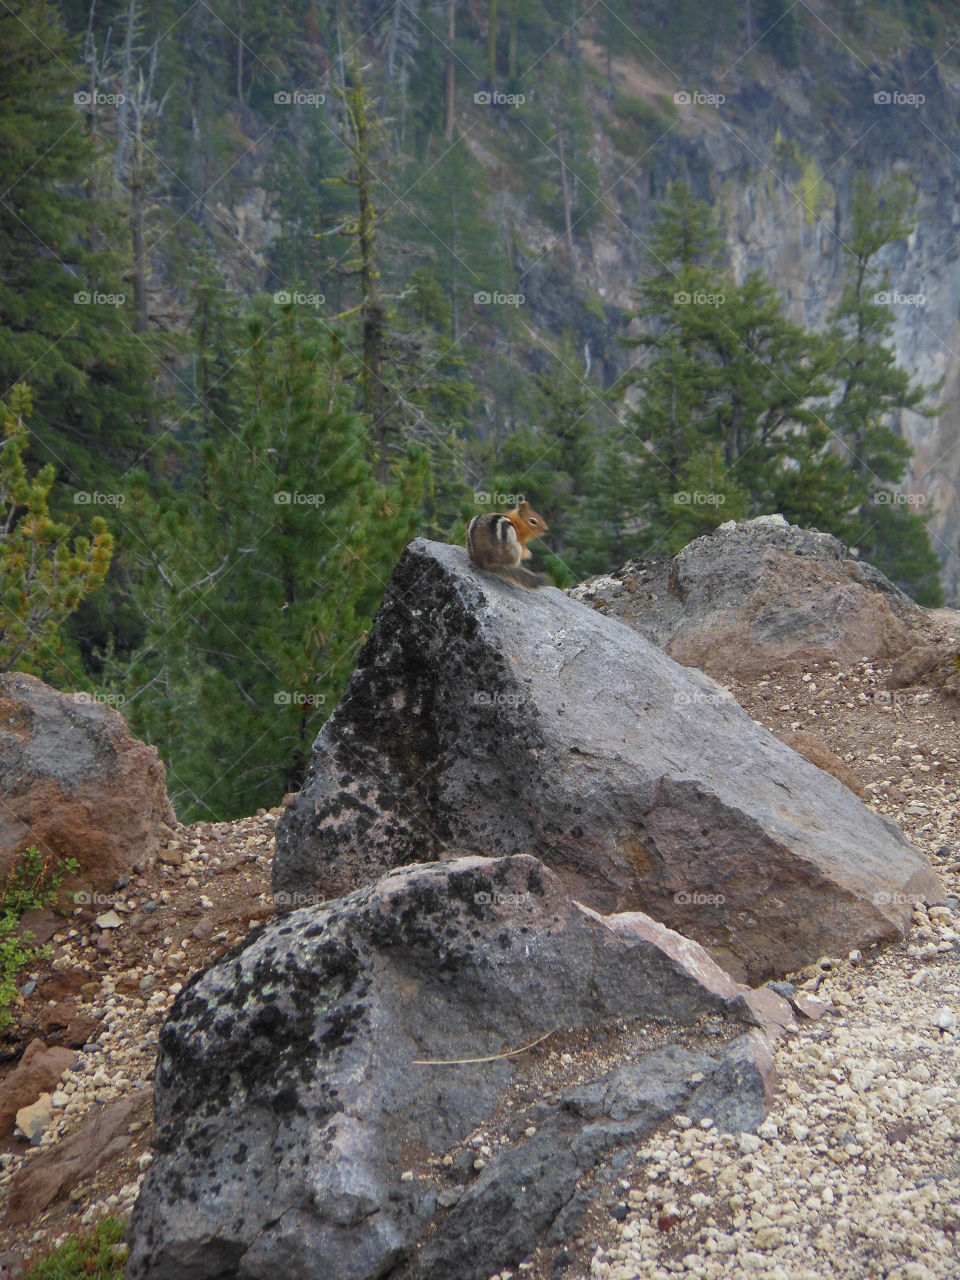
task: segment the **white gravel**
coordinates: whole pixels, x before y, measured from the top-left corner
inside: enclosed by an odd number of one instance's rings
[[[960,920],[956,912],[960,880],[956,702],[921,690],[880,701],[887,671],[864,662],[843,673],[833,662],[813,682],[784,678],[734,690],[749,711],[774,731],[801,727],[813,730],[849,764],[861,766],[867,804],[897,820],[915,843],[928,852],[951,898],[948,906],[917,907],[910,936],[897,946],[856,953],[820,972],[817,995],[833,1002],[834,1011],[782,1038],[775,1057],[781,1085],[767,1121],[756,1135],[733,1136],[676,1125],[638,1149],[645,1175],[619,1188],[630,1209],[624,1222],[611,1219],[586,1273],[570,1268],[564,1280],[663,1280],[680,1274],[709,1279],[726,1275],[766,1280],[960,1280]],[[794,977],[801,989],[813,990],[817,965]]]
[[[637,1154],[646,1164],[647,1180],[626,1192],[631,1213],[617,1227],[616,1247],[596,1250],[589,1273],[598,1280],[664,1280],[679,1273],[709,1279],[733,1272],[765,1280],[883,1277],[887,1280],[955,1280],[960,1274],[960,1040],[955,1029],[941,1030],[938,1014],[960,1009],[960,956],[954,946],[925,962],[915,941],[883,953],[869,953],[864,967],[840,966],[819,986],[841,1009],[782,1041],[776,1058],[782,1086],[768,1119],[757,1136],[733,1136],[676,1127],[651,1139]],[[934,923],[922,908],[915,915],[920,929],[941,938],[952,926]],[[665,1215],[676,1215],[680,1221],[664,1230]]]

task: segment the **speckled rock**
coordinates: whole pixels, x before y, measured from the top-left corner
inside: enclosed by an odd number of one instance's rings
[[[473,569],[462,548],[417,540],[404,551],[346,693],[315,743],[305,785],[279,821],[273,890],[280,909],[338,896],[404,863],[468,854],[534,853],[563,877],[572,895],[601,911],[641,910],[703,943],[738,977],[755,983],[829,954],[902,935],[915,898],[939,899],[940,887],[927,862],[894,825],[869,812],[850,792],[755,724],[721,685],[673,661],[635,631],[552,589],[525,593]]]
[[[522,1257],[538,1234],[574,1208],[576,1177],[620,1141],[633,1142],[683,1101],[737,1127],[762,1121],[770,1085],[766,1013],[695,944],[640,916],[610,922],[569,899],[559,878],[530,856],[410,866],[325,907],[299,909],[259,930],[181,992],[161,1036],[156,1079],[156,1151],[133,1216],[128,1280],[329,1276],[344,1280],[372,1280],[416,1254],[417,1240],[439,1211],[455,1202],[436,1183],[431,1162],[491,1117],[519,1067],[509,1053],[561,1028],[593,1028],[612,1018],[640,1018],[645,1026],[692,1027],[706,1017],[723,1033],[713,1052],[691,1056],[676,1045],[637,1062],[635,1071],[596,1082],[592,1093],[511,1121],[521,1134],[518,1144],[492,1154],[448,1230],[440,1223],[423,1274],[437,1276],[455,1253],[459,1277],[480,1279],[494,1256],[505,1265]],[[528,1186],[529,1224],[502,1233],[501,1245],[465,1261],[464,1247],[520,1185]]]
[[[576,1186],[584,1174],[600,1163],[614,1168],[663,1121],[680,1111],[718,1119],[724,1130],[737,1132],[745,1125],[756,1127],[765,1112],[764,1084],[758,1067],[756,1042],[744,1034],[715,1055],[691,1053],[676,1045],[647,1053],[637,1063],[615,1069],[587,1085],[573,1087],[549,1102],[535,1105],[527,1117],[537,1132],[487,1165],[445,1218],[432,1230],[429,1241],[402,1274],[404,1280],[486,1280],[492,1271],[530,1255],[541,1240],[556,1245],[578,1233],[590,1197]]]

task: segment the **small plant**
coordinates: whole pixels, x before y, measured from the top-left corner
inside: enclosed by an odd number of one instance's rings
[[[33,947],[29,945],[32,935],[27,931],[18,936],[17,929],[24,911],[51,906],[56,900],[58,890],[67,874],[75,875],[79,865],[75,859],[60,859],[52,869],[34,844],[25,850],[20,861],[11,871],[0,895],[0,1031],[14,1020],[8,1009],[17,996],[17,976],[26,965],[50,956],[50,946]]]
[[[71,522],[53,519],[48,510],[48,499],[55,481],[56,467],[50,462],[34,476],[28,475],[24,459],[28,442],[27,422],[33,409],[30,389],[17,383],[10,392],[9,405],[0,403],[0,619],[0,668],[42,675],[61,670],[66,641],[61,628],[82,602],[104,583],[113,552],[113,538],[102,516],[92,516],[89,535],[79,533],[70,541]]]
[[[117,1248],[124,1230],[124,1221],[116,1216],[100,1220],[90,1231],[72,1236],[61,1245],[31,1263],[23,1275],[23,1280],[120,1280],[123,1274],[126,1252],[123,1248]]]
[[[618,90],[613,101],[613,119],[607,127],[607,132],[617,149],[628,155],[639,156],[655,143],[668,129],[677,116],[677,106],[660,95],[656,104]]]

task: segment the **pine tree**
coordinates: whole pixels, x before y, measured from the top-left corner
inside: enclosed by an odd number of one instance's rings
[[[392,318],[391,348],[395,359],[390,377],[403,376],[401,398],[404,403],[408,437],[425,449],[431,474],[424,502],[424,526],[430,537],[460,541],[469,513],[471,491],[466,482],[467,464],[464,437],[468,429],[475,392],[466,372],[467,362],[452,332],[452,308],[447,294],[427,267],[414,267]]]
[[[0,670],[19,670],[42,676],[62,687],[75,687],[81,677],[78,655],[64,635],[63,625],[84,598],[102,586],[110,564],[114,540],[102,515],[92,516],[89,535],[76,533],[70,543],[71,524],[51,518],[47,504],[54,481],[54,466],[48,464],[31,477],[23,461],[27,442],[27,421],[32,409],[30,389],[19,383],[11,391],[9,408],[0,403]]]
[[[639,316],[648,327],[634,343],[650,353],[626,380],[640,391],[638,406],[626,418],[646,445],[637,458],[637,488],[650,545],[676,546],[689,530],[709,528],[736,514],[760,514],[778,509],[789,520],[803,520],[810,514],[810,496],[820,490],[844,504],[823,512],[831,530],[843,527],[857,503],[851,486],[836,485],[838,466],[818,421],[815,404],[830,393],[831,344],[787,320],[777,293],[758,271],[738,283],[721,264],[721,234],[710,209],[676,186],[660,211],[652,250],[659,268],[645,285]],[[707,491],[694,487],[709,482],[716,487]]]
[[[338,179],[343,167],[343,146],[333,128],[333,107],[331,103],[292,114],[284,104],[273,107],[277,128],[266,185],[274,202],[281,229],[268,254],[276,290],[325,294],[327,315],[347,308],[347,280],[330,268],[348,257],[352,242],[346,233],[356,204],[353,188]],[[319,228],[329,228],[320,241],[317,236]]]
[[[793,523],[832,533],[848,542],[854,542],[858,531],[857,514],[857,487],[854,475],[834,445],[829,432],[823,422],[818,419],[794,436],[791,445],[791,459],[772,473],[769,510],[781,513]]]
[[[878,491],[868,512],[861,513],[867,529],[857,532],[860,539],[858,546],[861,556],[879,567],[919,603],[927,607],[940,607],[943,603],[940,561],[932,547],[930,534],[926,526],[934,512],[917,513],[907,504],[899,503],[894,495],[888,495],[886,503],[880,500],[884,491]]]
[[[463,138],[459,136],[455,142],[424,162],[425,174],[416,184],[406,216],[398,209],[398,228],[404,244],[416,244],[432,275],[443,285],[450,303],[450,329],[455,340],[465,338],[481,314],[474,306],[475,295],[508,289],[510,275],[504,252],[484,199],[487,178],[482,167],[471,155]]]
[[[841,393],[827,415],[828,423],[846,445],[853,470],[861,477],[871,477],[880,482],[897,483],[903,476],[911,451],[909,444],[888,425],[890,416],[908,408],[923,414],[925,399],[937,388],[914,385],[908,372],[898,366],[890,343],[894,316],[889,300],[890,279],[875,268],[874,259],[885,246],[907,237],[915,227],[915,193],[906,175],[900,175],[878,189],[864,172],[854,180],[850,232],[845,242],[849,257],[846,285],[832,317],[837,356],[835,369]]]
[[[850,232],[845,242],[849,258],[846,284],[832,319],[832,336],[840,394],[824,411],[825,420],[843,446],[853,473],[861,509],[848,537],[858,545],[859,552],[926,605],[942,603],[938,562],[924,521],[898,499],[892,488],[903,480],[912,452],[911,444],[890,425],[906,410],[930,417],[940,410],[927,404],[929,397],[941,388],[913,382],[908,371],[898,366],[892,343],[893,317],[890,280],[875,265],[876,256],[888,245],[905,238],[914,230],[916,194],[905,174],[878,186],[863,172],[854,181]]]
[[[579,371],[583,361],[568,332],[551,355],[549,366],[537,376],[531,410],[532,423],[509,433],[495,454],[489,446],[483,453],[486,482],[481,491],[506,495],[503,506],[525,498],[546,518],[549,530],[542,545],[554,558],[555,580],[565,582],[576,577],[577,544],[569,537],[575,514],[593,473],[598,416],[611,416],[600,395]]]
[[[368,429],[352,406],[351,363],[317,321],[290,305],[282,307],[279,326],[256,315],[250,322],[240,391],[246,407],[233,417],[239,427],[207,445],[206,502],[194,513],[187,498],[158,511],[143,490],[126,515],[134,520],[144,582],[141,594],[153,616],[142,652],[135,657],[126,678],[132,687],[127,705],[134,730],[156,744],[172,773],[172,793],[181,815],[234,815],[273,802],[301,781],[312,741],[345,684],[400,550],[415,530],[426,478],[424,458],[411,456],[390,488],[376,482]]]
[[[613,572],[641,552],[642,544],[632,474],[632,450],[635,443],[621,426],[608,429],[602,439],[591,472],[586,478],[583,495],[575,509],[570,542],[577,552],[570,559],[579,577]]]
[[[377,444],[379,480],[386,482],[402,450],[397,399],[392,392],[386,374],[388,313],[381,291],[378,247],[379,224],[375,202],[376,176],[373,157],[383,129],[374,102],[364,82],[356,55],[350,85],[339,91],[343,123],[341,140],[349,158],[347,168],[332,182],[355,189],[355,215],[336,231],[352,240],[354,256],[336,271],[339,275],[357,277],[357,301],[355,307],[341,314],[340,321],[356,313],[359,320],[362,351],[358,376],[361,409],[371,423]]]
[[[568,256],[574,252],[576,235],[582,236],[604,213],[603,186],[593,155],[593,117],[588,107],[585,86],[586,75],[579,59],[559,61],[536,96],[515,117],[520,134],[522,162],[536,179],[532,192],[535,210],[548,220]]]
[[[135,333],[122,272],[124,257],[115,246],[128,243],[119,206],[109,198],[109,167],[85,125],[87,112],[116,109],[109,103],[90,103],[85,77],[53,7],[42,0],[16,0],[0,9],[0,189],[6,193],[0,205],[0,384],[7,387],[29,375],[34,401],[30,458],[39,463],[53,462],[61,479],[82,490],[116,492],[119,475],[147,445],[146,426],[152,401],[151,356]],[[64,491],[58,505],[70,500]]]
[[[634,315],[645,327],[629,344],[643,353],[615,390],[638,386],[642,397],[639,408],[626,414],[627,425],[636,433],[635,512],[646,520],[651,546],[676,524],[677,513],[674,495],[683,491],[681,473],[690,458],[697,454],[707,429],[700,422],[710,401],[713,377],[703,356],[700,339],[700,306],[689,301],[699,296],[717,298],[723,296],[723,277],[720,266],[723,237],[708,207],[695,200],[685,184],[677,183],[657,209],[651,236],[651,256],[657,269],[643,285],[641,303]]]
[[[434,533],[456,526],[465,493],[462,470],[463,450],[457,432],[467,421],[475,391],[464,374],[465,360],[455,333],[457,310],[462,301],[455,273],[445,299],[434,269],[418,265],[403,276],[394,269],[386,281],[380,265],[408,251],[407,236],[392,237],[376,207],[375,155],[378,167],[383,128],[373,96],[355,63],[351,82],[340,94],[344,115],[345,171],[330,185],[355,191],[356,213],[338,219],[337,226],[316,236],[325,243],[331,236],[346,237],[352,244],[352,255],[330,265],[331,275],[355,283],[355,303],[335,317],[350,339],[359,330],[358,408],[368,417],[377,446],[377,479],[386,484],[413,444],[430,472],[426,518]],[[455,148],[435,166],[434,183],[448,160],[455,192],[467,171]],[[457,245],[456,197],[446,191],[440,207],[453,213],[449,229],[440,217],[440,231],[448,231]],[[472,242],[482,241],[474,215],[465,210],[462,228]],[[422,229],[428,225],[426,218],[412,219]]]
[[[583,493],[594,463],[599,419],[614,416],[604,403],[599,391],[591,385],[583,368],[583,355],[577,348],[573,335],[566,331],[548,368],[538,374],[536,381],[537,402],[536,425],[538,437],[543,441],[544,454],[537,464],[538,473],[548,469],[553,474],[553,490],[548,503],[551,532],[550,545],[555,554],[566,555],[569,529],[573,509]]]
[[[695,538],[710,532],[723,522],[745,518],[751,508],[748,490],[736,480],[719,445],[715,444],[702,451],[695,453],[682,463],[676,477],[677,488],[671,495],[672,508],[669,526],[663,529],[659,541],[647,548],[657,554],[675,553]]]
[[[231,411],[234,393],[235,350],[241,336],[235,303],[218,267],[210,243],[205,241],[199,247],[189,277],[191,308],[188,331],[191,347],[190,364],[181,379],[182,388],[190,398],[187,415],[197,439],[204,441],[219,437]]]
[[[754,20],[757,37],[761,39],[761,48],[767,50],[789,69],[797,68],[800,58],[799,44],[800,26],[795,5],[789,0],[752,0],[755,5]]]

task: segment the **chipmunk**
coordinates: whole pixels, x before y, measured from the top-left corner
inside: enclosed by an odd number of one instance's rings
[[[504,514],[487,513],[474,517],[469,523],[466,534],[466,544],[470,561],[479,568],[495,573],[511,583],[529,589],[549,584],[549,579],[543,575],[534,573],[520,566],[522,560],[532,558],[526,543],[547,531],[548,527],[542,516],[532,510],[528,502],[522,501],[518,507]]]

